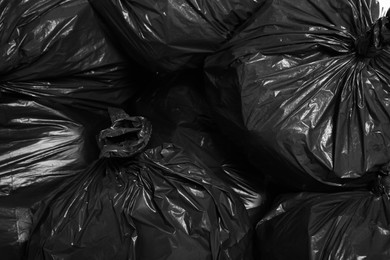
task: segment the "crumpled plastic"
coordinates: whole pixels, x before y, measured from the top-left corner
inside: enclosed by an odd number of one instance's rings
[[[200,68],[205,57],[216,50],[224,42],[229,38],[236,28],[264,3],[264,0],[257,1],[251,0],[191,1],[193,0],[175,1],[165,0],[161,1],[147,0],[138,1],[118,0],[89,0],[106,25],[107,31],[111,33],[113,39],[121,45],[123,50],[133,59],[152,71],[171,71],[188,68]]]
[[[325,191],[364,186],[374,178],[379,168],[390,161],[390,114],[389,106],[390,76],[389,17],[379,1],[364,0],[350,1],[343,0],[317,1],[305,1],[270,0],[264,5],[219,52],[207,59],[205,66],[210,87],[208,94],[220,125],[235,142],[242,145],[253,164],[280,184],[290,189],[310,191]]]
[[[21,259],[28,239],[32,223],[32,214],[29,208],[21,207],[5,207],[0,204],[0,251],[2,255],[2,259],[7,260]]]
[[[369,191],[350,191],[330,194],[322,193],[304,193],[285,195],[266,216],[259,223],[256,228],[257,238],[254,246],[258,251],[257,259],[281,260],[289,259],[312,260],[339,259],[353,259],[384,260],[390,258],[390,251],[389,247],[390,239],[389,221],[390,203],[388,194],[375,194]]]
[[[0,161],[0,195],[7,195],[22,187],[34,186],[38,187],[59,178],[75,174],[98,158],[99,151],[95,139],[101,129],[107,128],[110,121],[106,111],[109,106],[123,107],[140,85],[142,77],[136,65],[129,63],[107,39],[93,10],[87,0],[58,0],[28,1],[16,0],[1,2],[0,55],[2,62],[0,66],[0,103],[2,116],[0,120]],[[32,195],[30,191],[25,195],[26,199]]]
[[[120,157],[123,153],[115,154],[114,139],[110,139],[111,158],[104,157],[92,164],[90,168],[65,183],[41,203],[34,215],[32,231],[25,257],[29,259],[194,259],[252,259],[251,241],[252,235],[249,219],[242,203],[231,189],[192,159],[181,149],[169,143],[143,152],[133,148],[131,142],[126,144],[136,153],[129,157]],[[134,133],[151,133],[150,125],[146,123],[144,118],[138,118]],[[137,134],[141,139],[141,143],[146,144],[147,134]],[[127,118],[128,126],[132,130],[132,118]],[[139,139],[133,138],[134,144],[139,147]],[[122,138],[116,138],[119,144],[124,144]]]
[[[23,188],[29,188],[23,191],[25,200],[29,201],[33,196],[37,201],[55,185],[49,183],[71,176],[88,167],[99,156],[99,149],[96,143],[96,137],[100,130],[110,125],[110,121],[106,111],[95,110],[84,110],[41,100],[24,99],[4,95],[0,99],[0,196],[7,196]]]
[[[132,113],[146,117],[153,124],[153,133],[148,147],[154,147],[167,143],[171,143],[182,148],[195,159],[201,162],[235,191],[241,198],[254,224],[256,224],[265,213],[269,206],[270,192],[267,188],[267,180],[238,152],[236,147],[222,135],[210,114],[210,107],[205,99],[203,76],[200,70],[190,70],[185,72],[175,73],[168,76],[159,77],[150,82],[149,86],[144,87],[143,92],[135,96],[129,108]]]
[[[139,84],[140,78],[140,68],[124,57],[107,38],[103,31],[94,11],[87,0],[46,0],[34,1],[14,0],[0,2],[1,17],[0,38],[0,92],[9,92],[47,99],[51,98],[54,102],[93,107],[107,108],[107,106],[122,106],[133,93]]]

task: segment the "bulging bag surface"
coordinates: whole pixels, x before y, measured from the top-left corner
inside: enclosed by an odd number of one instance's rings
[[[41,196],[51,188],[53,182],[73,175],[86,168],[99,156],[99,150],[95,140],[99,131],[109,125],[109,119],[107,113],[99,110],[82,110],[63,105],[41,101],[2,96],[0,100],[0,196],[7,196],[23,188],[30,187],[22,193],[25,201],[29,201],[31,197]]]
[[[214,51],[225,41],[230,37],[231,33],[253,13],[265,1],[241,0],[224,0],[220,1],[198,0],[171,1],[167,0],[139,0],[135,1],[123,0],[89,0],[106,25],[107,29],[127,53],[131,57],[152,70],[172,71],[185,68],[198,68],[202,66],[203,60],[206,56]]]
[[[266,3],[227,45],[206,61],[207,76],[210,82],[209,95],[221,127],[246,149],[253,163],[278,181],[296,189],[317,190],[365,185],[370,174],[390,160],[390,111],[389,107],[390,75],[390,30],[389,17],[380,2],[368,0],[293,1],[281,0]]]
[[[260,259],[279,260],[296,259],[305,260],[350,259],[384,260],[390,257],[389,245],[390,241],[389,226],[389,210],[390,204],[388,195],[377,195],[368,191],[352,191],[329,194],[321,193],[303,193],[285,196],[281,202],[276,204],[274,209],[256,226],[257,238],[255,243],[258,250]]]
[[[87,0],[58,0],[28,1],[16,0],[14,1],[4,1],[0,3],[2,25],[0,31],[0,92],[14,93],[47,99],[51,98],[60,103],[72,104],[76,103],[85,107],[95,107],[122,106],[132,94],[138,84],[136,79],[141,74],[137,67],[122,55],[106,36],[93,9]]]
[[[200,167],[198,163],[189,158],[181,149],[169,144],[142,152],[149,139],[151,131],[150,124],[143,117],[131,117],[119,112],[113,117],[114,123],[112,127],[100,133],[101,158],[82,174],[67,182],[40,205],[34,217],[34,225],[27,253],[27,259],[105,259],[247,259],[252,259],[251,242],[252,236],[248,216],[242,203],[224,183],[215,178],[210,172]]]

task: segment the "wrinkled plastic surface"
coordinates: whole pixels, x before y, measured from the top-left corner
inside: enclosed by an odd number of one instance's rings
[[[110,158],[101,158],[86,171],[65,183],[43,202],[34,216],[34,225],[26,256],[29,259],[192,259],[251,259],[251,233],[249,219],[240,199],[223,183],[189,157],[181,149],[169,144],[145,151],[138,155],[134,154],[132,158],[120,157],[123,153],[112,153]],[[134,151],[133,143],[138,146],[139,142],[134,139],[127,144]],[[148,125],[142,123],[145,127],[136,127],[138,133]],[[131,123],[127,128],[132,129]]]
[[[99,156],[95,138],[100,130],[109,125],[109,119],[106,111],[108,106],[124,106],[139,84],[137,78],[141,75],[121,55],[112,44],[107,41],[93,10],[87,0],[23,1],[1,1],[0,54],[0,92],[1,96],[0,139],[0,195],[7,195],[19,188],[30,186],[40,186],[52,180],[71,175],[84,168]],[[29,195],[25,195],[26,200],[31,196],[29,189]]]
[[[215,51],[222,43],[228,39],[235,28],[247,19],[257,9],[262,5],[264,1],[246,0],[223,0],[219,1],[201,0],[192,0],[176,1],[162,0],[158,1],[150,0],[139,0],[135,1],[121,0],[89,0],[107,25],[107,29],[122,46],[129,56],[152,70],[170,71],[187,68],[199,68],[202,64],[205,56]]]
[[[0,42],[0,91],[17,93],[46,99],[51,98],[60,103],[76,103],[91,106],[105,107],[110,106],[120,106],[131,96],[134,90],[138,85],[135,75],[139,75],[137,67],[130,64],[107,39],[93,10],[87,0],[45,0],[35,1],[14,0],[12,1],[1,1],[0,6],[1,13]]]
[[[129,109],[132,113],[144,116],[150,120],[153,126],[153,131],[149,147],[154,147],[166,143],[172,143],[183,148],[188,154],[200,161],[234,190],[242,199],[251,219],[256,224],[268,208],[269,192],[266,188],[266,179],[258,173],[238,151],[236,147],[220,133],[210,113],[210,107],[205,100],[204,85],[202,71],[192,70],[155,79],[143,92],[136,96]]]
[[[1,259],[8,260],[12,260],[21,259],[28,239],[32,223],[32,215],[30,209],[21,207],[6,207],[0,206],[0,245]]]
[[[96,144],[96,137],[100,130],[108,126],[110,121],[107,112],[91,110],[87,111],[49,102],[34,100],[27,100],[16,97],[1,96],[0,101],[0,197],[8,195],[24,187],[31,187],[24,193],[24,199],[28,200],[35,194],[44,193],[42,187],[55,180],[73,175],[89,166],[98,156],[99,150]]]
[[[297,259],[304,260],[350,259],[384,260],[390,258],[390,233],[389,226],[390,202],[388,196],[384,195],[379,196],[367,191],[352,191],[348,192],[330,194],[312,193],[303,193],[292,195],[286,195],[264,219],[256,226],[257,238],[255,245],[260,254],[258,259],[277,260]]]
[[[120,109],[110,108],[109,111],[111,118],[112,124],[110,128],[101,131],[99,137],[99,143],[101,148],[100,157],[129,157],[143,150],[148,145],[152,130],[152,126],[148,120],[142,117],[131,117],[122,110]]]
[[[270,0],[242,27],[240,32],[219,52],[206,61],[207,76],[211,84],[209,96],[221,126],[236,142],[242,144],[253,164],[279,182],[295,189],[316,191],[339,188],[363,186],[375,171],[390,160],[389,104],[390,69],[389,26],[388,19],[377,20],[387,12],[379,2],[373,0],[287,1]]]

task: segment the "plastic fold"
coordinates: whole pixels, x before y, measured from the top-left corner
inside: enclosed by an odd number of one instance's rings
[[[191,68],[201,68],[205,57],[216,50],[228,39],[238,26],[244,22],[254,11],[261,7],[264,1],[243,0],[201,1],[171,1],[165,0],[156,2],[151,0],[143,1],[113,0],[89,0],[104,23],[107,31],[130,57],[152,71],[173,71]]]
[[[154,148],[122,157],[123,153],[112,153],[109,158],[103,158],[91,165],[89,169],[69,180],[42,202],[34,216],[34,224],[26,257],[30,259],[94,259],[98,258],[113,259],[251,259],[252,255],[251,243],[252,233],[247,213],[242,203],[232,190],[193,160],[181,149],[170,144]],[[125,146],[134,151],[133,145],[138,146],[138,139]],[[128,130],[134,129],[128,125]],[[141,132],[142,128],[134,132]]]
[[[380,2],[367,0],[349,1],[330,0],[326,1],[284,1],[269,1],[242,26],[240,31],[217,53],[206,60],[206,72],[210,87],[208,95],[220,125],[235,142],[240,144],[252,162],[260,170],[274,178],[275,182],[295,190],[318,191],[339,190],[352,187],[362,187],[373,178],[381,166],[389,162],[389,94],[390,76],[389,26],[388,17]]]

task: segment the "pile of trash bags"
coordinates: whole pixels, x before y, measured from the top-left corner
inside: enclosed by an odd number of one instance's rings
[[[222,183],[196,161],[190,159],[182,149],[169,144],[142,151],[146,145],[152,131],[150,123],[144,117],[130,117],[123,113],[113,112],[113,125],[100,133],[101,150],[100,159],[93,164],[83,173],[75,176],[61,186],[42,204],[34,217],[31,239],[28,249],[27,259],[177,259],[181,258],[198,259],[248,259],[252,252],[250,240],[252,228],[244,207],[239,199],[228,186]]]
[[[109,0],[15,0],[0,2],[0,173],[0,259],[129,259],[133,260],[156,259],[270,260],[275,259],[390,259],[390,226],[390,4],[381,0],[259,0],[224,0],[220,1],[168,0],[151,1]]]

